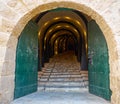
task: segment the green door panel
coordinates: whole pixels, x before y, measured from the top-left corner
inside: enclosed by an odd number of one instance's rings
[[[89,72],[89,92],[96,95],[104,98],[108,100],[110,100],[111,95],[109,79],[109,63],[108,50],[107,46],[106,41],[102,32],[96,22],[92,20],[88,24],[88,52],[89,62],[88,66]]]
[[[35,23],[34,24],[31,20],[25,27],[20,36],[18,42],[16,54],[16,61],[15,78],[15,83],[14,98],[17,98],[28,94],[36,91],[37,89],[37,78],[38,62],[38,27]]]

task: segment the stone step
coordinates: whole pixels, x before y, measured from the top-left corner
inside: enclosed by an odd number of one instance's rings
[[[83,74],[88,74],[88,71],[82,71],[81,69],[80,73]]]
[[[58,87],[54,88],[55,87],[38,87],[38,91],[46,91],[59,92],[59,91],[62,92],[79,92],[83,90],[85,90],[89,87],[85,86],[87,87],[81,87],[75,86],[77,87],[71,87],[67,88],[63,87],[59,88],[61,87],[56,88]]]
[[[67,77],[83,77],[80,75],[71,75],[67,74],[69,75],[49,75],[51,76],[46,75],[42,75],[42,77],[47,77],[48,76],[50,78],[57,77],[55,78]]]
[[[74,77],[75,75],[83,77],[88,77],[88,75],[86,74],[81,74],[77,72],[71,73],[67,73],[69,72],[63,73],[54,72],[50,73],[42,73],[38,74],[38,77],[45,76],[50,76],[48,75],[56,76],[57,75],[62,76],[60,75],[65,76],[63,75],[68,76],[66,75],[71,76],[73,75]]]
[[[86,80],[80,79],[51,79],[41,80],[40,78],[39,83],[44,82],[49,82],[47,81],[52,82],[64,82],[62,83],[67,82],[82,82]]]
[[[84,88],[88,88],[88,86],[73,86],[75,87],[68,86],[70,87],[59,86],[53,87],[55,86],[48,86],[44,87],[38,87],[39,92],[40,90],[45,91],[65,91],[63,92],[69,91],[73,91],[71,92],[77,91],[78,92],[84,89]]]
[[[83,81],[83,78],[79,77],[63,77],[65,78],[61,77],[63,78],[39,78],[39,81],[48,81],[46,80],[53,81]]]
[[[73,85],[75,86],[71,85],[65,85],[67,86],[63,85],[41,85],[37,86],[42,88],[43,87],[48,88],[52,88],[50,87],[55,88],[77,88],[75,87],[82,88],[87,88],[88,86],[88,84],[85,84],[81,85],[75,85],[77,86]]]
[[[49,79],[45,78],[47,79],[38,79],[39,83],[43,81],[65,81],[63,82],[67,81],[71,82],[69,81],[75,81],[73,82],[77,81],[81,82],[79,81],[84,81],[84,82],[89,80],[81,79],[77,80],[79,79],[68,79],[70,80],[66,79]]]
[[[80,70],[78,69],[69,69],[71,70],[65,69],[58,69],[60,70],[52,69],[47,69],[43,72],[80,72]],[[84,73],[83,72],[83,74],[84,74]]]
[[[52,86],[54,85],[48,85],[46,86],[38,86],[38,90],[41,91],[41,90],[44,91],[62,91],[67,92],[67,91],[71,92],[69,91],[76,92],[74,91],[78,92],[84,89],[88,88],[88,85],[74,86],[69,86],[71,85],[67,86],[62,86],[58,85],[54,86],[56,85]]]
[[[78,73],[44,73],[43,76],[56,75],[60,75],[58,76],[65,75],[71,75],[69,76],[74,75],[81,75]]]
[[[77,73],[81,74],[80,71],[46,71],[43,73],[47,73],[45,74],[49,73],[53,73],[58,74],[56,73],[60,74],[59,73],[61,74],[70,73],[73,74],[71,73],[75,74],[75,73],[79,74]]]
[[[69,80],[75,79],[75,80],[83,78],[81,79],[85,80],[88,80],[88,77],[84,76],[86,77],[78,75],[77,76],[75,75],[64,75],[60,76],[62,75],[58,76],[54,75],[49,76],[45,75],[47,76],[38,77],[39,81],[41,79],[45,80],[43,79],[47,79],[56,80],[54,79],[59,80],[67,79],[65,80],[71,79]]]
[[[47,84],[45,85],[38,85],[38,87],[53,88],[77,88],[78,87],[79,88],[83,88],[88,86],[84,84],[78,85],[51,85]]]
[[[43,73],[46,74],[50,74],[48,73],[59,74],[82,74],[78,71],[47,71]],[[42,74],[41,72],[40,74]],[[84,74],[83,73],[83,75],[84,75]],[[85,76],[86,76],[86,75],[85,74]]]
[[[59,72],[64,72],[62,73],[67,72],[80,72],[79,68],[77,71],[77,69],[75,70],[56,70],[48,69],[50,70],[45,70],[45,73],[54,72],[54,73]]]
[[[66,76],[68,77],[55,77],[47,76],[43,76],[37,79],[57,79],[57,78],[61,79],[72,78],[70,79],[75,78],[83,78],[82,76],[76,77],[77,76],[71,77]],[[88,78],[86,78],[86,79],[87,79]],[[85,78],[84,78],[84,79],[85,79]]]
[[[44,82],[39,82],[38,86],[69,86],[67,87],[72,86],[86,86],[84,85],[88,83],[86,82],[87,83],[81,82],[76,81],[78,82],[71,82],[67,81],[69,82],[65,81],[67,82],[59,81],[60,82],[56,81],[55,82],[51,81],[46,82],[48,81],[46,81]]]
[[[81,76],[86,77],[88,77],[88,74],[81,74]]]

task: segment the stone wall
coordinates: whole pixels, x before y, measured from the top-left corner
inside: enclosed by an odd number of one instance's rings
[[[58,7],[66,7],[75,9],[84,13],[89,16],[97,22],[104,34],[107,42],[109,54],[110,74],[110,85],[112,92],[111,104],[120,104],[120,53],[120,0],[34,0],[34,3],[33,0],[1,0],[0,3],[0,104],[9,104],[10,101],[13,100],[14,90],[15,63],[16,49],[18,37],[25,26],[29,20],[41,12]]]

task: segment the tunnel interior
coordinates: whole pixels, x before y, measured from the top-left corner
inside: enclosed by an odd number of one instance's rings
[[[88,70],[87,63],[87,49],[88,51],[87,42],[87,24],[90,19],[91,18],[75,10],[66,8],[57,8],[52,10],[51,10],[41,13],[35,17],[34,16],[33,21],[37,23],[40,29],[39,32],[38,37],[39,45],[39,60],[38,71],[41,71],[44,66],[44,64],[49,62],[49,59],[55,55],[60,54],[64,52],[71,51],[75,52],[74,53],[77,57],[78,62],[80,62],[81,68],[81,70]]]

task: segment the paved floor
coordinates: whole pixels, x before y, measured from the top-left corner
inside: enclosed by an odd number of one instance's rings
[[[70,52],[71,53],[65,53],[60,56],[61,55],[56,56],[50,60],[50,63],[45,65],[45,70],[38,78],[38,92],[20,98],[13,101],[11,104],[110,104],[109,102],[101,98],[91,94],[87,91],[88,82],[86,78],[88,78],[88,76],[83,75],[79,69],[80,69],[80,63],[78,63],[75,56]],[[87,83],[85,83],[86,81]],[[70,87],[71,86],[73,87]]]
[[[13,101],[11,104],[110,104],[109,102],[101,98],[88,93],[88,91],[87,90],[83,90],[80,92],[38,92],[28,95],[24,97],[22,97]]]

